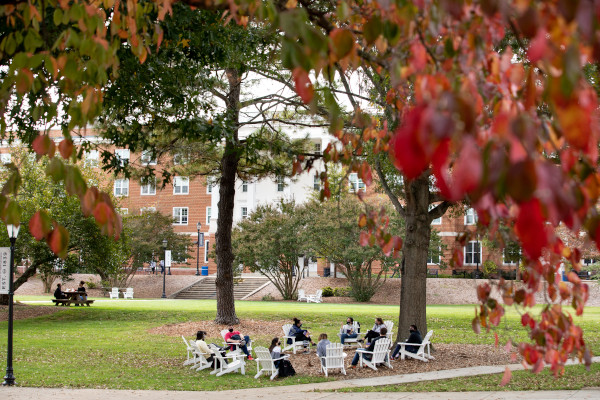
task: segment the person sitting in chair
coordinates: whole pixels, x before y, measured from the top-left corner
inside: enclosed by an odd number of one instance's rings
[[[366,333],[364,340],[366,343],[370,343],[372,339],[380,336],[380,330],[385,327],[387,332],[387,328],[384,323],[382,319],[383,318],[377,317],[374,324],[373,328]]]
[[[358,335],[358,333],[354,331],[354,321],[352,317],[348,317],[346,323],[346,325],[342,325],[341,330],[340,340],[342,345],[344,345],[346,339],[351,338],[356,338]]]
[[[271,344],[269,348],[270,356],[271,354],[272,359],[277,359],[281,357],[281,350],[282,352],[280,339],[278,337],[274,338],[273,337]],[[275,360],[274,363],[275,367],[278,368],[281,362],[281,360]]]
[[[244,336],[238,331],[234,331],[233,327],[230,327],[224,338],[226,343],[231,344],[230,349],[233,351],[237,345],[247,357],[248,360],[254,360],[249,352],[247,347],[250,343],[250,339],[248,335]]]
[[[382,327],[379,332],[377,337],[372,338],[371,342],[369,346],[366,350],[371,352],[374,351],[375,345],[377,341],[381,339],[386,338],[387,332],[387,328]],[[372,354],[365,353],[357,350],[351,364],[351,368],[355,368],[359,362],[359,357],[362,355],[363,358],[370,361],[372,358]]]
[[[302,330],[302,323],[300,319],[294,318],[294,323],[289,332],[288,335],[294,337],[297,342],[301,341],[306,342],[310,342],[313,346],[317,345],[312,341],[309,330]],[[291,339],[287,339],[287,345],[292,343]],[[307,344],[305,342],[305,353],[310,352],[306,348]]]
[[[406,343],[410,343],[421,344],[422,342],[422,337],[420,332],[417,328],[417,326],[413,324],[409,328],[410,335]],[[395,348],[390,359],[395,361],[398,357],[398,353],[400,352],[401,346],[399,343]],[[414,346],[406,345],[405,350],[412,353],[417,353],[419,346]]]
[[[213,361],[214,357],[213,356],[214,352],[210,349],[204,339],[205,339],[206,333],[205,331],[197,331],[196,341],[195,342],[197,346],[203,354],[204,354],[205,358],[209,363]]]
[[[55,300],[56,299],[66,299],[67,297],[64,293],[61,288],[61,283],[57,284],[57,287],[54,293]]]
[[[319,341],[317,345],[316,352],[317,350],[317,356],[322,357],[326,357],[326,351],[327,345],[331,344],[332,343],[328,340],[328,336],[326,333],[322,333],[319,337]],[[321,361],[322,365],[325,365],[325,360],[321,357]]]

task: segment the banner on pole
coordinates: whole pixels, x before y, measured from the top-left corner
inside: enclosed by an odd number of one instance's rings
[[[10,270],[10,247],[0,247],[0,294],[9,294]]]
[[[167,267],[171,267],[171,250],[166,250],[165,253],[165,266]]]

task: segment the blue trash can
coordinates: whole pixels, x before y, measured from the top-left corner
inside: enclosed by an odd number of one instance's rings
[[[208,266],[202,266],[201,269],[201,275],[204,276],[208,276]]]
[[[568,280],[567,276],[565,272],[563,272],[562,275],[562,281],[567,282]]]

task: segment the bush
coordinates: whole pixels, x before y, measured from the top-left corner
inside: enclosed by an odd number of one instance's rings
[[[334,289],[329,286],[322,288],[322,296],[325,297],[330,297],[334,296]]]
[[[269,294],[266,295],[262,297],[262,301],[273,301],[275,300],[273,296]]]
[[[333,290],[333,296],[338,297],[344,297],[349,295],[350,289],[348,288],[339,287],[334,289]]]
[[[93,281],[88,281],[90,282],[85,282],[88,288],[90,289],[94,289],[98,288],[98,284],[97,283]]]
[[[498,274],[498,268],[496,264],[492,261],[488,260],[483,263],[482,268],[483,273],[485,277],[489,277],[494,274]]]

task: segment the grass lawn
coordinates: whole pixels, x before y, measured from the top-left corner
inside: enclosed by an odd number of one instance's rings
[[[151,334],[147,330],[163,325],[214,319],[216,307],[215,301],[190,300],[114,300],[98,299],[92,307],[78,308],[72,307],[51,315],[14,321],[14,368],[18,383],[23,386],[105,388],[124,389],[197,390],[218,390],[326,381],[325,377],[302,376],[300,370],[295,377],[272,382],[267,378],[253,379],[256,363],[248,363],[246,375],[232,374],[217,378],[209,375],[207,371],[196,372],[181,365],[185,358],[185,349],[180,337],[173,337]],[[370,329],[374,316],[397,321],[398,307],[386,305],[338,304],[310,304],[294,302],[240,302],[236,303],[237,315],[243,319],[268,320],[290,320],[297,315],[315,332],[326,332],[334,337],[347,316],[352,316],[363,324],[363,329]],[[470,322],[474,314],[474,306],[429,306],[428,311],[428,329],[434,329],[434,343],[479,343],[494,344],[493,334],[474,335]],[[595,354],[600,353],[600,308],[588,307],[583,318],[577,318],[577,322],[583,326],[587,340]],[[518,313],[510,310],[501,325],[500,337],[522,340],[526,338],[520,326]],[[0,322],[0,359],[6,360],[6,322]],[[254,344],[268,346],[272,335],[253,336]],[[43,300],[46,305],[50,304],[49,297],[17,296],[17,300]],[[217,342],[221,338],[213,338],[208,340]]]
[[[526,391],[549,390],[578,390],[593,387],[600,387],[600,364],[593,364],[588,372],[583,365],[565,367],[565,375],[555,379],[551,372],[547,369],[536,375],[528,371],[514,371],[510,382],[505,387],[499,386],[503,374],[482,375],[473,377],[464,377],[434,381],[420,382],[408,384],[357,388],[338,389],[339,392],[447,392],[484,391]]]

